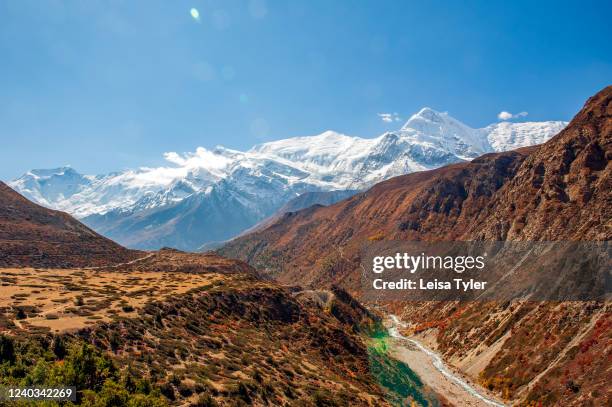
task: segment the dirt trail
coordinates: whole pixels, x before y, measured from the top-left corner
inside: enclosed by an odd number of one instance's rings
[[[84,267],[83,269],[86,270],[101,270],[114,269],[122,267],[127,265],[131,265],[148,259],[152,257],[157,253],[155,252],[151,252],[144,256],[127,262],[121,263],[116,264],[108,266]]]
[[[389,335],[396,339],[391,344],[391,350],[393,355],[406,364],[429,386],[435,391],[443,396],[452,404],[458,406],[464,406],[487,407],[491,406],[500,407],[506,407],[503,403],[478,385],[471,383],[465,378],[446,366],[439,355],[414,339],[403,336],[398,330],[404,324],[394,315],[390,315]]]

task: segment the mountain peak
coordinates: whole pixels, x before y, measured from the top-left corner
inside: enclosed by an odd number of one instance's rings
[[[318,136],[323,138],[334,137],[349,137],[345,135],[337,132],[333,130],[327,130],[318,135]]]
[[[30,175],[36,177],[40,177],[61,176],[67,174],[77,174],[79,173],[69,165],[63,166],[51,169],[34,169],[29,171],[26,175]]]
[[[439,112],[429,107],[424,107],[416,113],[412,115],[402,128],[402,130],[409,129],[414,129],[416,124],[416,127],[420,127],[423,122],[432,123],[442,123],[451,117],[446,113]]]
[[[316,154],[323,150],[328,152],[335,151],[343,151],[349,146],[357,140],[362,140],[357,138],[348,136],[331,130],[328,130],[314,136],[301,136],[267,142],[262,144],[256,145],[249,150],[251,152],[265,153],[287,158],[295,159],[299,156],[301,157],[305,154]]]
[[[411,172],[435,168],[452,162],[470,160],[484,153],[521,147],[546,141],[563,126],[513,124],[482,129],[471,128],[444,113],[425,107],[412,116],[402,130],[389,132],[374,138],[353,137],[333,130],[327,130],[316,135],[289,138],[259,144],[246,151],[233,150],[219,146],[213,149],[197,148],[195,152],[182,153],[168,152],[164,157],[173,165],[151,168],[140,168],[96,176],[80,175],[70,167],[33,171],[10,183],[12,187],[39,204],[65,211],[85,220],[96,229],[132,247],[152,248],[164,245],[191,250],[210,240],[225,240],[270,215],[297,195],[307,192],[366,188],[379,181]]]
[[[441,112],[437,111],[436,110],[426,106],[427,107],[423,107],[419,112],[412,116],[416,116],[423,117],[429,120],[434,120],[442,116],[446,116],[449,115],[445,112]]]
[[[462,159],[470,159],[489,151],[490,147],[489,143],[483,135],[482,131],[478,129],[474,129],[455,119],[445,112],[440,112],[428,107],[424,107],[410,118],[400,130],[405,136],[409,137],[415,142],[434,145],[454,152]]]

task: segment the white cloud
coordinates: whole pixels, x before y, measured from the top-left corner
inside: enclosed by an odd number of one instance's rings
[[[164,158],[173,166],[162,166],[153,168],[149,167],[141,167],[137,170],[128,170],[117,176],[113,176],[111,180],[111,184],[125,185],[129,188],[143,188],[155,186],[167,187],[176,181],[187,177],[189,173],[196,172],[203,170],[214,177],[223,178],[227,175],[228,168],[235,162],[235,159],[224,155],[215,151],[208,150],[202,147],[198,147],[195,152],[189,152],[181,154],[174,152],[168,152],[164,153]]]
[[[510,112],[504,111],[503,111],[498,114],[498,118],[501,120],[508,120],[512,118],[513,116]]]
[[[389,123],[401,121],[401,119],[397,113],[378,113],[377,115],[380,117],[383,122]]]
[[[529,112],[524,111],[514,114],[511,113],[506,111],[503,111],[498,114],[498,119],[503,120],[507,120],[514,119],[527,116]]]
[[[198,147],[195,152],[189,153],[179,154],[175,152],[168,152],[164,154],[164,158],[168,161],[180,167],[183,167],[189,169],[193,169],[202,168],[210,170],[215,169],[225,169],[233,160],[220,154],[218,154],[213,151],[208,150],[202,147]]]

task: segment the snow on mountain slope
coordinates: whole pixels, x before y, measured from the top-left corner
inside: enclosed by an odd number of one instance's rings
[[[426,107],[411,117],[401,129],[400,131],[403,136],[409,138],[413,143],[433,145],[445,150],[454,152],[458,156],[467,160],[484,153],[489,150],[488,140],[482,136],[478,130],[473,129],[451,117],[446,113],[440,113]]]
[[[559,121],[549,121],[547,122],[526,122],[520,123],[502,122],[490,125],[483,129],[487,136],[487,139],[492,149],[498,152],[510,150],[525,146],[540,144],[546,141],[553,135],[557,134],[567,126],[567,122]]]
[[[201,168],[196,171],[183,167],[142,168],[96,176],[81,175],[69,166],[51,170],[31,170],[8,185],[35,202],[51,208],[68,212],[79,218],[96,213],[103,213],[118,209],[128,209],[134,206],[144,209],[180,200],[189,195],[217,182],[220,177]]]
[[[46,169],[32,170],[10,184],[12,188],[18,190],[21,194],[25,195],[37,203],[47,206],[53,206],[58,202],[64,201],[92,184],[92,177],[81,175],[71,168],[67,166],[54,169]]]
[[[490,151],[502,151],[544,142],[562,129],[566,122],[497,123],[481,129],[473,129],[448,115],[425,107],[410,118],[401,129],[369,139],[349,136],[330,131],[315,136],[290,138],[261,144],[243,152],[220,147],[210,150],[200,147],[194,153],[178,154],[173,152],[164,154],[169,165],[156,168],[142,168],[95,176],[81,175],[68,166],[52,170],[32,170],[9,185],[30,199],[45,206],[71,213],[101,233],[131,247],[148,249],[169,246],[191,250],[209,241],[230,238],[272,214],[289,201],[303,193],[339,190],[360,190],[394,176],[438,167],[462,160],[469,160]]]

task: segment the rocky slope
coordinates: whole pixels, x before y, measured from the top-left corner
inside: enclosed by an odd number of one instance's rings
[[[301,211],[289,213],[268,228],[233,240],[218,251],[223,254],[248,261],[260,270],[286,283],[291,282],[316,286],[327,283],[342,283],[355,289],[359,275],[355,274],[354,264],[358,263],[358,252],[363,242],[385,239],[399,239],[441,241],[457,239],[472,226],[473,218],[486,207],[487,202],[516,172],[530,150],[520,150],[506,153],[485,155],[470,163],[455,164],[432,171],[415,173],[385,181],[362,193],[329,207],[314,207]]]
[[[278,221],[281,217],[290,212],[296,212],[300,210],[314,206],[328,206],[354,195],[360,191],[354,190],[338,190],[336,191],[312,192],[307,192],[289,201],[278,210],[274,214],[258,223],[252,227],[242,232],[240,236],[249,234],[258,230],[262,230]],[[216,248],[221,247],[223,244],[219,244]]]
[[[492,199],[485,210],[480,213],[472,228],[467,232],[466,237],[474,239],[499,240],[610,240],[612,236],[612,168],[609,164],[612,157],[612,88],[608,87],[588,100],[585,106],[574,118],[567,128],[528,157],[511,180]]]
[[[329,207],[315,207],[287,215],[268,228],[234,240],[219,251],[225,255],[245,259],[268,275],[286,282],[298,282],[318,287],[332,282],[357,291],[360,277],[359,251],[363,243],[392,239],[436,241],[461,240],[559,240],[608,241],[612,236],[612,193],[609,161],[612,157],[612,87],[607,87],[589,100],[567,127],[543,145],[504,153],[488,154],[472,161],[399,177],[380,183],[369,190]],[[606,364],[610,357],[609,304],[588,302],[565,303],[394,303],[391,310],[412,324],[412,332],[422,335],[450,361],[472,377],[509,400],[548,405],[604,405],[610,401],[606,383],[612,379]]]
[[[565,130],[543,145],[502,153],[486,154],[468,163],[455,164],[433,170],[414,173],[384,181],[366,191],[329,207],[316,207],[287,214],[276,223],[263,230],[231,241],[219,252],[247,260],[283,280],[308,284],[318,279],[325,270],[333,273],[320,280],[340,282],[345,276],[340,269],[329,268],[331,259],[340,257],[341,248],[345,259],[350,259],[361,242],[384,239],[441,241],[449,240],[609,240],[612,235],[611,188],[609,160],[612,155],[612,142],[609,99],[612,90],[609,86],[591,99]]]
[[[439,167],[450,163],[472,159],[486,152],[499,151],[536,144],[546,140],[565,126],[565,122],[496,123],[481,129],[474,129],[445,114],[425,107],[409,119],[401,129],[385,133],[375,138],[352,137],[330,131],[315,136],[290,138],[262,144],[244,152],[218,147],[211,151],[199,147],[196,152],[182,155],[171,153],[165,154],[170,166],[125,171],[98,176],[82,175],[67,166],[53,170],[32,170],[10,183],[12,187],[41,205],[69,212],[100,233],[132,248],[155,249],[166,246],[193,251],[208,242],[223,241],[235,236],[275,213],[285,204],[302,194],[346,190],[361,190],[392,176]],[[312,204],[325,204],[312,200],[317,194],[309,196]]]
[[[106,238],[99,235],[67,214],[42,207],[27,200],[5,184],[0,181],[0,267],[65,267],[98,266],[127,262],[144,255],[138,252],[126,249]]]
[[[374,373],[396,377],[404,367],[391,363],[381,354],[371,355],[363,333],[377,327],[379,320],[340,288],[317,292],[304,292],[298,287],[288,288],[260,278],[255,270],[245,263],[211,254],[192,254],[169,249],[148,253],[130,251],[98,235],[68,215],[33,204],[5,185],[0,186],[0,298],[0,385],[29,386],[74,385],[78,390],[77,405],[155,406],[178,405],[256,405],[333,405],[388,406],[385,384],[379,384]],[[419,382],[404,378],[402,384],[413,386],[399,397],[406,402],[415,399],[436,402],[436,396]]]

